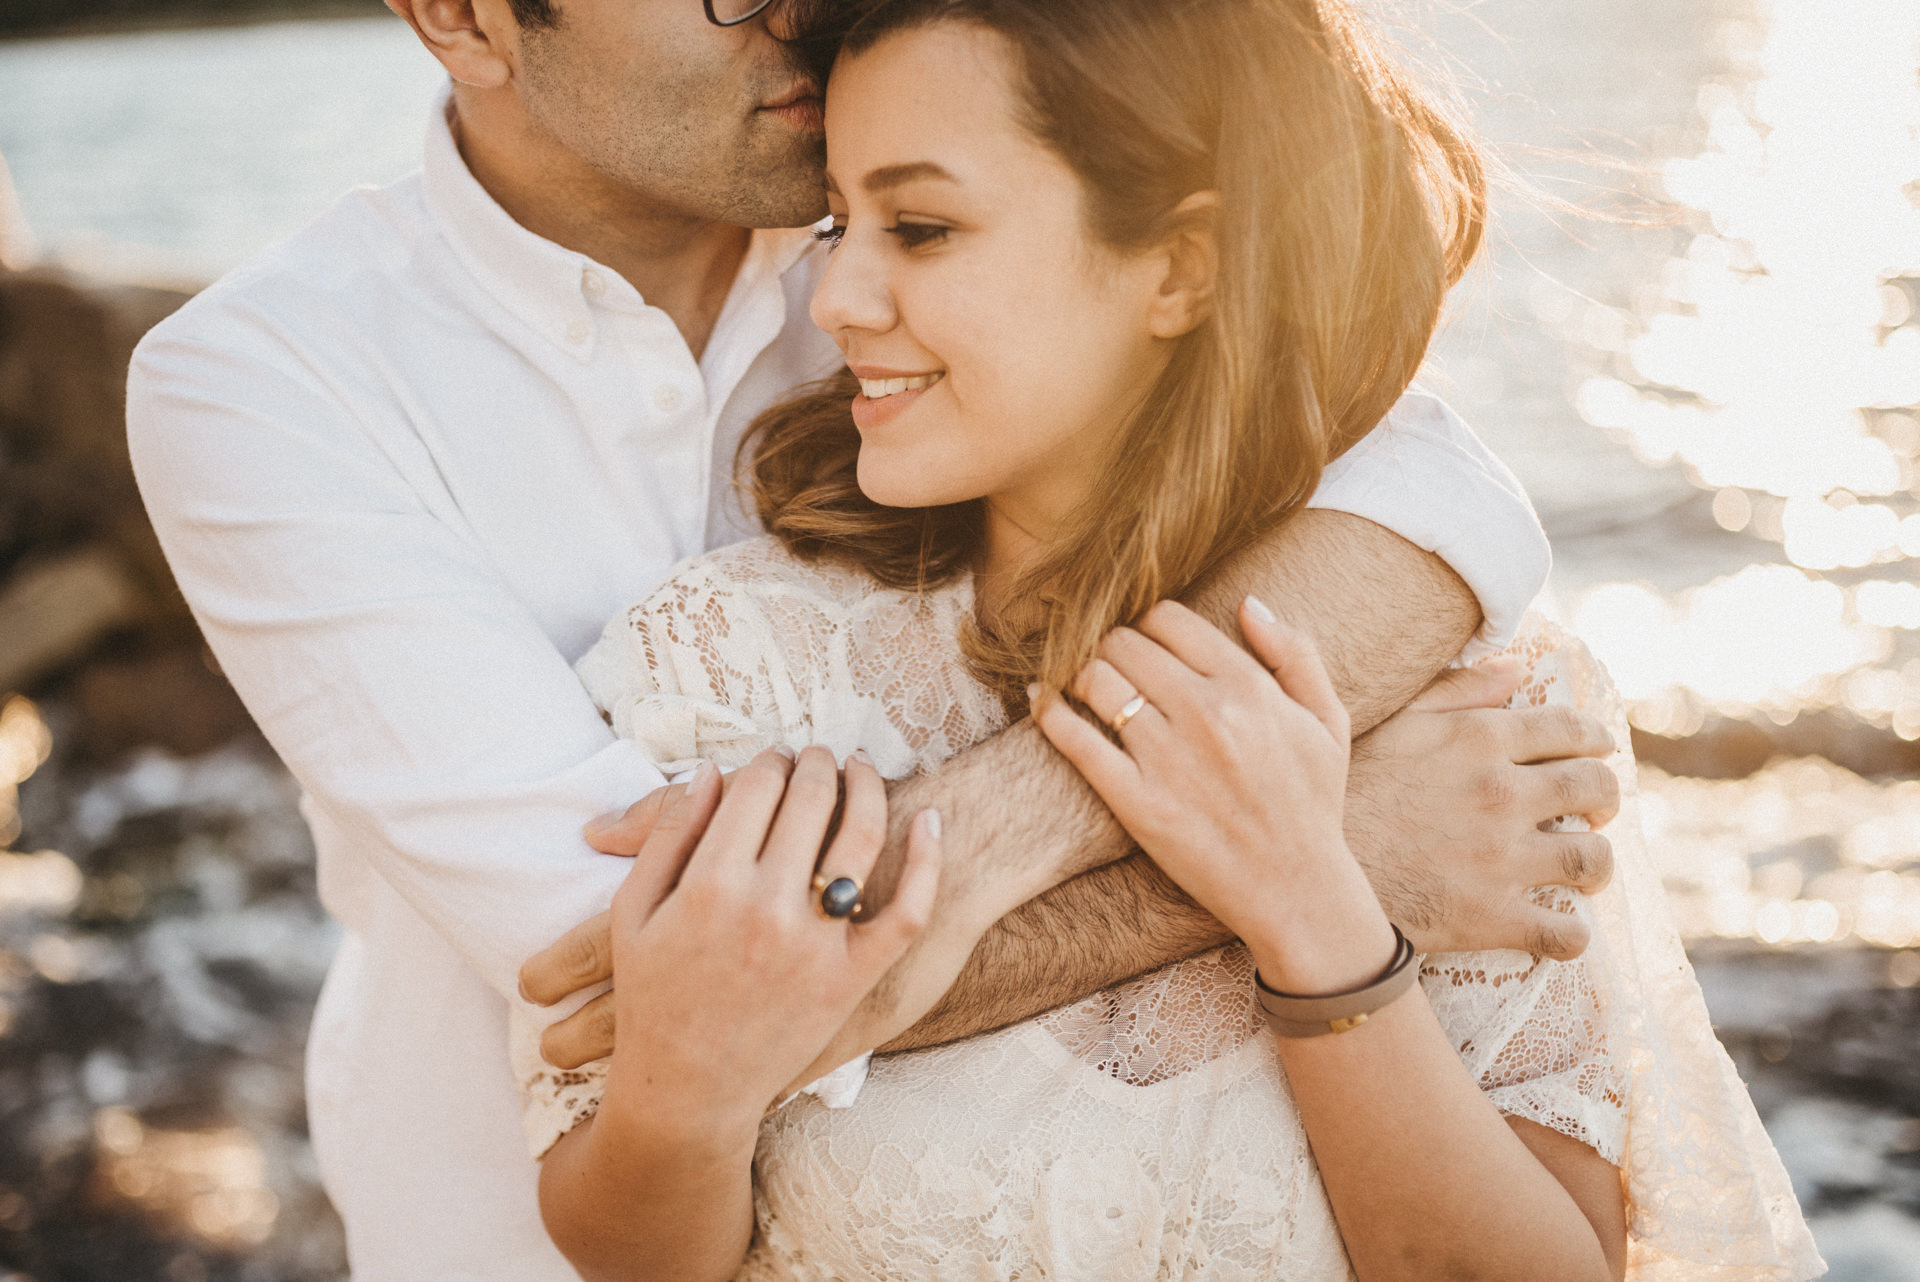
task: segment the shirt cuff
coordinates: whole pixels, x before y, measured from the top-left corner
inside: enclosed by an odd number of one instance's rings
[[[1309,507],[1345,512],[1379,524],[1445,561],[1475,593],[1483,614],[1483,625],[1462,654],[1469,663],[1504,648],[1516,634],[1528,608],[1544,587],[1551,567],[1551,551],[1541,524],[1520,482],[1449,406],[1416,386],[1403,396],[1379,426],[1327,467]]]
[[[873,1052],[868,1052],[822,1076],[781,1101],[779,1106],[783,1107],[801,1095],[811,1094],[819,1098],[824,1106],[830,1109],[846,1109],[854,1104],[867,1079]]]

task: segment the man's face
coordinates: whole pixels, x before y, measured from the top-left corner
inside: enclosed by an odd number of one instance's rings
[[[774,37],[768,23],[787,35],[781,3],[763,17],[726,29],[707,21],[700,0],[561,0],[557,27],[525,29],[521,35],[520,93],[532,120],[594,169],[639,197],[693,216],[753,227],[799,226],[816,221],[825,211],[820,90],[797,49]]]

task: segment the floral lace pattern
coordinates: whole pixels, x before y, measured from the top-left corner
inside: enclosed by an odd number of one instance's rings
[[[758,1231],[741,1279],[963,1278],[968,1279],[1332,1279],[1352,1274],[1272,1042],[1262,1035],[1246,951],[1231,946],[1152,973],[1006,1030],[923,1051],[876,1058],[855,1108],[834,1109],[803,1095],[765,1120],[755,1164]],[[1619,866],[1614,885],[1590,900],[1564,891],[1542,900],[1593,922],[1594,946],[1572,964],[1508,952],[1427,956],[1420,984],[1468,1067],[1496,1107],[1580,1139],[1628,1172],[1633,1237],[1630,1276],[1641,1282],[1717,1279],[1798,1282],[1820,1270],[1783,1173],[1711,1028],[1636,829],[1630,756],[1620,750],[1610,764],[1623,776],[1628,802],[1610,832]],[[704,760],[735,767],[770,743],[866,749],[889,778],[930,767],[1004,727],[1000,704],[968,675],[956,639],[972,598],[967,584],[920,594],[884,590],[848,569],[801,563],[768,538],[694,558],[610,627],[577,669],[618,733],[643,742],[670,773]],[[1625,718],[1602,673],[1575,639],[1536,621],[1514,648],[1530,671],[1517,703],[1574,705],[1604,716],[1625,746]],[[536,1029],[515,1026],[513,1059],[525,1093],[528,1140],[537,1154],[598,1107],[605,1062],[565,1073],[539,1060]]]

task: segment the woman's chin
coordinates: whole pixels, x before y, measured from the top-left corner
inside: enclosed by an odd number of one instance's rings
[[[924,477],[893,473],[891,469],[868,469],[863,458],[857,476],[859,488],[870,501],[881,506],[900,508],[913,508],[937,506],[964,501],[967,496],[953,494],[944,489],[926,484]]]

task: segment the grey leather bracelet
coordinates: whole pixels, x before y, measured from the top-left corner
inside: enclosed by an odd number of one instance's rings
[[[1269,987],[1256,970],[1255,975],[1257,998],[1271,1029],[1282,1038],[1305,1038],[1351,1031],[1405,992],[1418,976],[1417,956],[1409,939],[1394,925],[1395,951],[1390,963],[1378,977],[1364,985],[1343,992],[1312,997],[1290,995]]]

